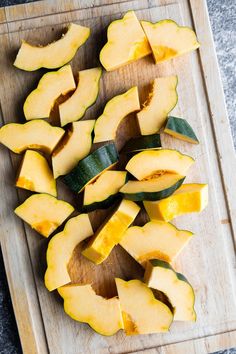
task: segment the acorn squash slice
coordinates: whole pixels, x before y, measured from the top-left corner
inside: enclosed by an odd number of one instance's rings
[[[144,334],[164,332],[167,332],[173,320],[173,314],[167,305],[155,298],[153,291],[145,284],[139,280],[135,280],[125,281],[116,277],[116,284],[122,312],[125,331],[127,335]]]
[[[153,134],[151,135],[141,136],[130,139],[125,145],[122,150],[123,153],[131,154],[145,150],[152,150],[157,149],[161,147],[161,141],[160,134]]]
[[[114,247],[116,245],[120,242],[126,230],[129,226],[134,220],[139,212],[140,207],[133,202],[123,199],[117,209],[109,219],[100,227],[91,240],[88,246],[82,253],[84,256],[96,264],[100,264],[107,258]]]
[[[142,181],[134,181],[132,180],[127,182],[120,190],[126,199],[135,201],[152,200],[150,201],[159,200],[165,198],[173,194],[175,190],[179,188],[184,181],[185,177],[177,174],[166,173],[158,177]]]
[[[127,172],[121,171],[117,171],[111,170],[113,171],[106,171],[101,174],[93,183],[86,185],[84,191],[83,206],[83,210],[89,212],[98,209],[103,209],[107,208],[117,199],[120,188],[126,183],[127,177]]]
[[[27,150],[23,158],[17,177],[16,182],[16,186],[21,188],[40,193],[47,193],[52,195],[56,197],[57,193],[56,182],[54,178],[51,170],[46,159],[42,155],[35,151]]]
[[[14,123],[10,123],[3,126],[0,130],[0,142],[8,148],[15,153],[19,154],[28,149],[33,149],[42,151],[50,154],[54,149],[58,143],[61,139],[65,132],[62,128],[56,127],[51,126],[48,122],[41,120],[34,120],[36,121],[31,121],[24,124]]]
[[[64,181],[67,186],[72,190],[78,193],[81,192],[88,183],[92,183],[101,173],[108,169],[112,168],[118,161],[118,153],[114,144],[110,143],[94,151],[89,155],[80,161],[77,165],[69,174],[64,177]]]
[[[126,170],[139,180],[147,179],[155,177],[163,173],[163,171],[169,172],[185,176],[188,169],[194,163],[194,159],[187,155],[185,155],[176,150],[166,149],[160,149],[156,150],[142,151],[131,158],[126,166]]]
[[[87,214],[82,214],[70,219],[66,224],[63,231],[59,233],[52,237],[48,245],[47,252],[47,268],[44,279],[46,288],[50,291],[52,291],[70,282],[71,280],[67,268],[69,262],[75,248],[78,244],[88,237],[93,235],[93,230],[89,218]]]
[[[70,172],[78,163],[82,159],[87,156],[90,151],[92,144],[92,139],[91,135],[94,126],[95,120],[87,120],[83,121],[77,122],[72,123],[71,129],[69,129],[64,137],[60,143],[54,151],[52,157],[52,162],[54,178],[56,178],[61,175],[64,175]]]
[[[34,194],[27,199],[19,206],[15,210],[16,215],[23,219],[27,223],[41,235],[47,237],[57,229],[67,218],[74,210],[73,206],[66,202],[61,200],[59,200],[52,196],[47,194]]]
[[[148,201],[144,201],[144,206],[151,220],[158,220],[169,221],[178,216],[183,214],[195,212],[200,212],[207,206],[208,200],[208,184],[184,184],[176,191],[169,197],[159,201],[153,202]]]
[[[115,297],[114,298],[106,299],[101,296],[97,295],[90,284],[85,285],[69,285],[58,288],[59,295],[64,299],[64,310],[72,319],[89,324],[97,333],[108,336],[115,334],[118,330],[123,329],[123,321],[121,312],[119,299]]]
[[[27,71],[33,71],[41,68],[54,69],[62,66],[68,63],[74,56],[79,48],[88,38],[90,34],[90,29],[73,23],[71,23],[65,35],[63,35],[61,39],[45,46],[34,46],[22,40],[22,43],[14,63],[14,66],[20,69]]]
[[[170,264],[164,261],[158,259],[154,259],[147,262],[146,269],[144,277],[145,281],[149,287],[156,289],[164,293],[168,298],[170,302],[174,309],[174,320],[179,321],[196,321],[196,313],[194,309],[194,305],[195,299],[194,291],[192,287],[188,281],[182,274],[178,273],[172,268]]]
[[[109,71],[114,70],[133,61],[137,60],[151,53],[151,49],[142,27],[135,14],[134,11],[128,11],[122,19],[116,20],[112,22],[109,26],[107,30],[107,42],[100,52],[100,61],[106,70]]]
[[[199,48],[200,44],[197,40],[195,32],[191,28],[178,25],[175,21],[169,19],[163,20],[156,23],[152,23],[147,21],[140,21],[149,42],[152,50],[155,62],[158,63],[180,56],[186,53],[194,50]]]
[[[69,64],[56,71],[49,72],[43,75],[38,84],[37,88],[30,93],[26,99],[23,108],[26,120],[36,119],[43,118],[48,118],[56,100],[60,95],[64,95],[75,88],[75,83],[71,67]]]
[[[166,133],[178,139],[191,143],[195,144],[199,144],[199,141],[192,128],[188,122],[184,119],[171,116],[169,116],[164,131],[164,133]]]
[[[144,227],[134,226],[127,229],[120,243],[121,246],[138,262],[145,267],[147,260],[157,258],[165,261],[172,262],[177,256],[193,236],[193,233],[189,231],[177,229],[174,225],[163,221],[152,220],[144,225]]]
[[[114,97],[107,103],[105,107],[102,115],[96,120],[94,132],[95,134],[94,143],[97,143],[110,140],[115,140],[116,136],[116,132],[121,121],[129,114],[140,109],[140,105],[139,101],[138,90],[136,86],[130,89],[124,93],[120,95]]]
[[[63,126],[71,122],[77,121],[83,117],[88,107],[90,107],[96,100],[98,95],[99,89],[99,83],[102,73],[102,68],[91,68],[93,69],[84,70],[79,72],[79,79],[78,84],[76,89],[70,98],[63,103],[59,105],[59,112],[60,116],[61,126]]]
[[[162,127],[165,123],[168,114],[175,106],[177,104],[178,98],[176,89],[178,80],[176,76],[168,76],[154,79],[152,90],[147,101],[141,111],[137,113],[137,117],[140,129],[142,135],[148,135],[153,134],[159,132]]]

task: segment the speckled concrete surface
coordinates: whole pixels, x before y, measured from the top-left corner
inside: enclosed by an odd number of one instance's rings
[[[226,100],[235,146],[236,146],[236,130],[235,107],[234,107],[236,100],[236,74],[235,76],[236,61],[236,0],[207,0],[211,23],[219,62]],[[2,256],[0,252],[0,354],[18,354],[22,352],[21,349],[17,329],[11,304],[10,297],[3,265]],[[0,0],[0,6],[5,6],[18,3],[31,2],[22,0],[15,1],[9,0]],[[218,354],[236,354],[236,349],[231,349],[218,352]]]

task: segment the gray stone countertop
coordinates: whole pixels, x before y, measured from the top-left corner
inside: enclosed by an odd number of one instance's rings
[[[236,92],[236,74],[235,76],[236,61],[236,0],[207,0],[208,7],[215,43],[222,78],[226,101],[231,127],[235,148],[236,146],[236,120],[235,114]],[[0,354],[18,354],[22,352],[18,335],[17,329],[13,312],[3,263],[2,255],[0,251]],[[0,6],[8,6],[10,5],[31,2],[32,0],[26,1],[18,0],[0,0]],[[217,353],[219,354],[236,354],[236,349],[226,349],[223,351]],[[236,337],[235,339],[235,347],[236,345]]]

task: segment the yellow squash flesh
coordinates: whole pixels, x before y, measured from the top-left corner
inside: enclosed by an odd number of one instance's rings
[[[199,42],[197,40],[195,32],[189,27],[180,26],[172,20],[163,20],[156,23],[152,23],[147,21],[141,21],[142,26],[146,35],[152,50],[156,64],[179,56],[196,49],[200,46]]]
[[[166,222],[153,220],[147,223],[143,227],[135,226],[131,227],[127,229],[120,243],[120,244],[136,261],[140,263],[145,267],[147,260],[157,258],[168,262],[172,262],[181,251],[185,245],[189,242],[193,235],[190,231],[182,230],[177,229],[174,225]]]
[[[129,226],[134,220],[138,213],[141,208],[136,204],[134,202],[123,199],[118,208],[110,218],[99,229],[95,234],[87,248],[82,252],[83,255],[96,264],[100,264],[102,262],[108,257],[114,246],[118,244],[121,240],[126,230]]]
[[[92,226],[89,219],[88,214],[82,214],[70,219],[66,224],[63,231],[53,236],[48,245],[47,252],[47,269],[45,275],[45,285],[48,290],[52,291],[70,282],[71,280],[67,268],[69,262],[74,250],[77,245],[85,239],[93,234]]]
[[[63,139],[57,148],[53,153],[52,158],[52,162],[54,178],[64,175],[70,172],[78,163],[82,159],[87,156],[90,151],[92,144],[92,139],[91,134],[94,126],[95,120],[86,120],[84,121],[76,122],[72,123],[72,129],[68,131],[64,141]]]
[[[181,175],[186,176],[187,171],[194,162],[194,159],[187,155],[185,155],[176,150],[166,149],[160,149],[156,150],[149,150],[143,151],[137,154],[131,158],[126,166],[126,170],[132,174],[136,179],[140,180],[152,178],[164,172],[169,172]]]
[[[120,308],[120,304],[119,299],[115,298],[106,299],[102,297],[97,295],[92,288],[90,284],[86,285],[75,285],[65,286],[58,289],[59,294],[63,297],[64,301],[64,309],[67,314],[72,318],[77,321],[88,323],[94,330],[100,334],[108,336],[115,334],[119,330],[123,328],[123,321]]]
[[[151,289],[145,284],[138,280],[125,281],[116,277],[116,283],[118,294],[120,301],[124,324],[124,328],[127,335],[144,334],[164,332],[167,332],[173,320],[173,315],[168,306],[155,298]]]
[[[36,119],[43,118],[48,118],[57,98],[61,95],[64,95],[70,91],[76,88],[72,70],[70,65],[67,65],[56,71],[49,72],[43,75],[38,84],[37,88],[30,93],[26,99],[23,108],[26,120]]]
[[[108,71],[114,70],[133,61],[137,60],[151,53],[151,49],[149,45],[148,41],[140,24],[134,12],[135,11],[128,11],[122,19],[114,21],[109,25],[107,32],[107,42],[100,52],[100,60],[105,69]]]
[[[176,273],[172,267],[168,263],[159,261],[154,259],[147,263],[144,277],[145,281],[149,287],[156,289],[164,293],[168,298],[170,302],[174,309],[174,320],[179,321],[196,321],[196,314],[194,308],[195,297],[193,288],[188,282],[186,278],[180,273]]]
[[[168,76],[154,79],[152,90],[149,98],[147,103],[145,103],[143,109],[137,113],[137,117],[140,129],[142,135],[148,135],[156,133],[160,131],[165,122],[167,118],[168,113],[174,108],[177,103],[178,99],[176,88],[177,86],[178,80],[177,76]]]
[[[20,69],[28,71],[33,71],[43,67],[45,68],[52,69],[60,67],[68,63],[74,56],[79,48],[88,38],[90,34],[90,29],[76,24],[71,23],[68,28],[66,34],[62,36],[62,38],[46,46],[33,46],[23,40],[14,64],[14,66]]]
[[[16,186],[22,188],[26,189],[40,193],[47,193],[52,195],[56,197],[57,195],[56,182],[54,178],[51,170],[46,159],[42,155],[35,151],[27,150],[24,156],[17,178],[16,182]]]
[[[156,220],[169,221],[178,216],[187,213],[200,212],[207,206],[208,200],[208,184],[184,184],[173,194],[169,197],[159,201],[155,202],[144,202],[144,206],[151,220]]]
[[[129,114],[140,109],[138,90],[136,86],[130,89],[124,93],[120,95],[113,97],[106,105],[104,109],[103,113],[96,121],[94,131],[95,134],[94,143],[98,143],[104,141],[115,140],[118,127],[122,120]]]
[[[91,68],[93,69],[84,70],[79,72],[79,79],[77,87],[75,91],[71,97],[59,106],[59,112],[60,116],[61,126],[63,126],[71,122],[77,121],[82,118],[85,113],[86,109],[93,104],[96,100],[98,95],[99,89],[99,81],[102,74],[102,68]]]
[[[58,143],[61,139],[65,132],[62,128],[52,126],[45,121],[41,120],[34,120],[36,121],[31,121],[24,124],[14,123],[10,123],[3,126],[0,130],[0,142],[8,148],[15,153],[19,154],[28,149],[33,149],[42,151],[50,154],[54,149]]]
[[[57,229],[75,209],[68,203],[64,201],[59,200],[52,196],[47,194],[34,194],[27,199],[19,206],[15,210],[16,215],[23,219],[27,223],[41,235],[47,237]]]

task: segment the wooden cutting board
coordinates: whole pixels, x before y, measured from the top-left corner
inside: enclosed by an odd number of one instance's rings
[[[80,0],[41,1],[41,2],[0,9],[0,112],[2,123],[23,121],[22,103],[45,71],[29,73],[16,69],[12,65],[22,38],[34,43],[45,44],[59,37],[62,29],[68,22],[75,22],[90,27],[92,31],[91,37],[78,52],[72,63],[74,72],[99,65],[98,54],[105,41],[106,29],[111,20],[118,18],[129,9],[135,10],[139,19],[155,21],[165,18],[170,18],[195,29],[201,45],[200,50],[165,64],[154,65],[152,58],[148,57],[111,73],[103,73],[98,101],[86,114],[85,119],[96,118],[101,112],[105,102],[113,96],[124,91],[134,85],[138,85],[141,101],[145,100],[149,83],[153,78],[177,73],[179,80],[178,89],[179,101],[173,113],[189,120],[202,143],[197,147],[165,136],[162,140],[165,147],[175,148],[194,157],[197,161],[189,174],[187,181],[209,183],[209,205],[203,213],[180,217],[175,221],[178,227],[192,230],[196,235],[179,257],[174,266],[191,281],[196,293],[196,309],[198,316],[196,323],[174,323],[169,333],[127,337],[121,331],[113,337],[102,337],[85,325],[71,320],[63,311],[62,301],[56,293],[49,293],[44,286],[43,277],[45,270],[45,252],[48,241],[37,234],[14,215],[13,210],[29,193],[14,189],[14,180],[19,158],[0,146],[1,236],[1,245],[13,304],[24,353],[78,354],[127,353],[131,352],[189,354],[203,354],[236,345],[235,267],[236,215],[235,186],[236,164],[230,129],[225,107],[223,94],[206,6],[204,0],[142,0],[138,1]],[[115,294],[113,277],[118,275],[126,279],[142,275],[142,269],[118,246],[105,263],[97,267],[83,260],[76,249],[69,267],[74,282],[92,282],[97,292],[105,296],[111,296]],[[119,130],[118,145],[123,141],[124,131],[133,132],[131,116]],[[73,196],[59,182],[60,196],[74,202]],[[91,215],[94,228],[105,218],[106,212]]]

